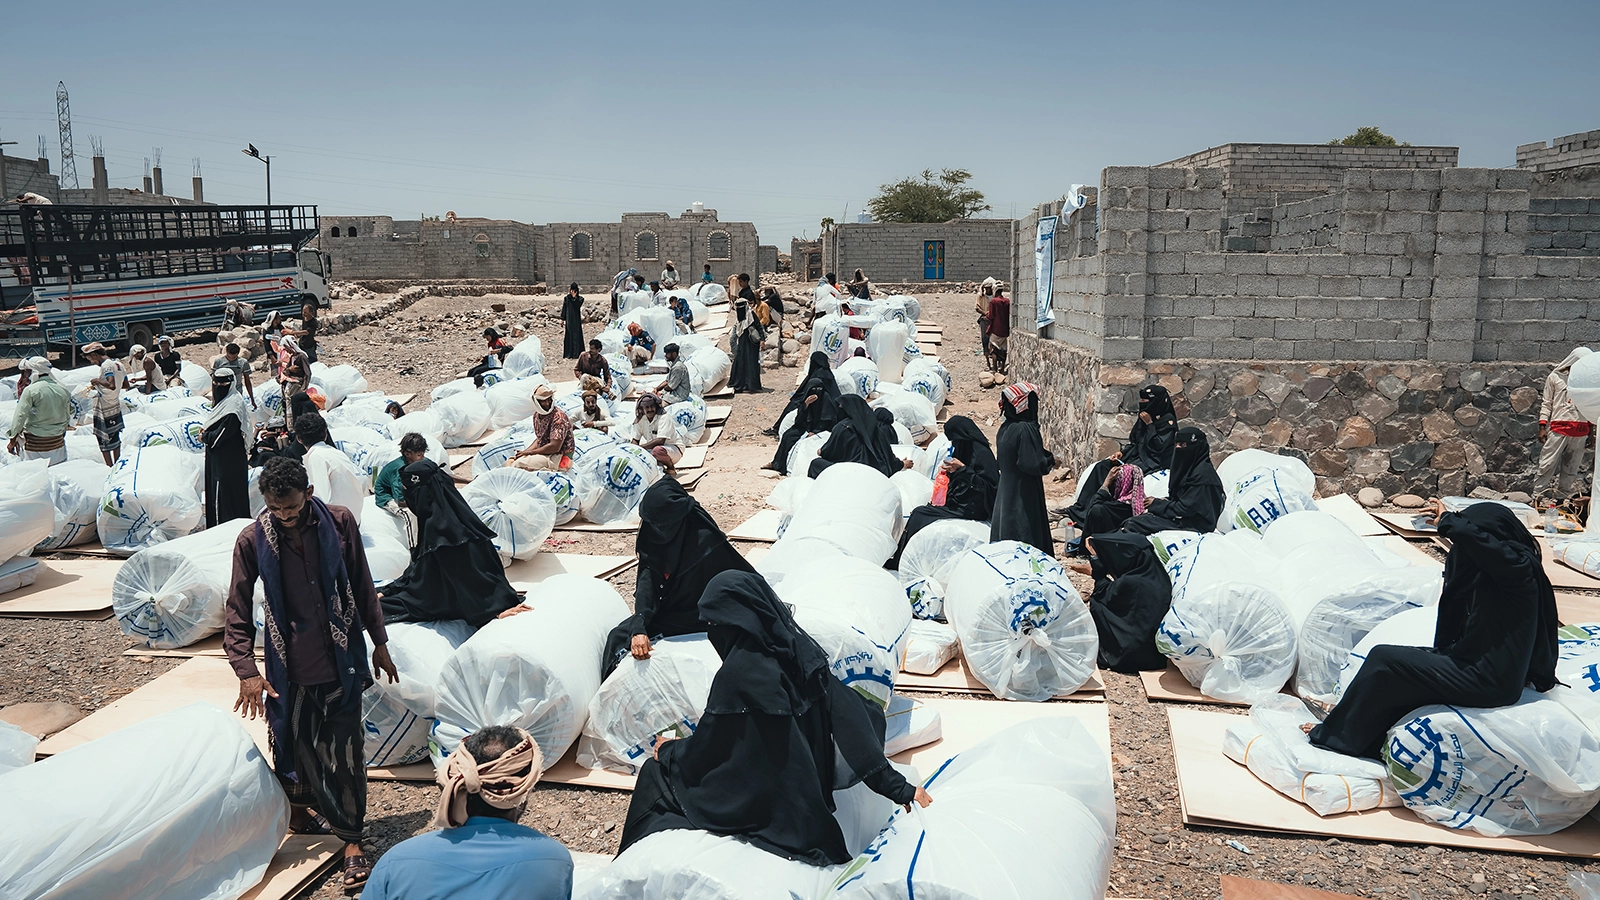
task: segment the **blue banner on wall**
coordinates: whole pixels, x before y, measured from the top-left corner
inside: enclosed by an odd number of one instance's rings
[[[1055,233],[1058,220],[1057,216],[1047,216],[1039,219],[1035,251],[1035,264],[1037,299],[1036,298],[1037,326],[1041,328],[1053,324],[1054,318],[1051,303],[1053,283],[1053,272]]]

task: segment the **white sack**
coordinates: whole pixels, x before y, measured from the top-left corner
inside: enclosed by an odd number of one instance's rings
[[[906,364],[902,374],[901,385],[904,390],[923,396],[936,410],[944,405],[948,392],[950,381],[949,375],[940,364],[923,358],[918,358]]]
[[[542,376],[531,376],[499,382],[485,389],[483,393],[491,411],[491,428],[504,428],[532,417],[536,411],[532,395],[537,388],[548,383]]]
[[[1373,648],[1381,645],[1433,647],[1438,612],[1437,604],[1399,612],[1375,626],[1348,653],[1341,667],[1337,691],[1333,698],[1334,705],[1341,699]]]
[[[459,646],[473,634],[473,628],[463,620],[446,620],[421,623],[391,623],[386,626],[389,652],[399,676],[398,682],[390,683],[386,677],[375,677],[373,685],[364,692],[362,702],[365,765],[369,767],[396,766],[420,762],[428,757],[429,733],[437,705],[437,688],[441,670]]]
[[[369,384],[360,371],[353,365],[343,364],[328,366],[320,362],[312,363],[311,383],[322,391],[326,402],[326,409],[330,411],[339,406],[351,395],[369,391]]]
[[[462,377],[445,382],[434,387],[430,392],[429,396],[432,403],[470,391],[478,390],[472,378]]]
[[[361,427],[381,434],[385,440],[399,437],[390,430],[396,419],[386,412],[382,406],[360,403],[351,398],[346,398],[346,402],[337,408],[323,412],[323,417],[331,432],[340,427]]]
[[[1295,683],[1296,691],[1302,698],[1330,709],[1342,692],[1339,688],[1341,674],[1350,653],[1377,627],[1403,612],[1437,606],[1442,587],[1442,570],[1425,567],[1407,567],[1369,576],[1356,583],[1324,595],[1310,611],[1301,626],[1297,643],[1298,662]],[[1427,643],[1431,644],[1431,626]]]
[[[721,658],[703,634],[668,637],[652,642],[650,658],[639,660],[625,654],[591,700],[577,755],[578,764],[586,768],[605,768],[633,775],[652,756],[655,737],[683,738],[694,732],[704,710],[714,676],[720,668]]]
[[[830,466],[819,475],[793,517],[782,539],[812,537],[826,539],[847,554],[880,566],[894,553],[903,524],[899,492],[885,475],[867,466],[855,463],[839,463]]]
[[[728,353],[715,346],[708,346],[689,352],[687,348],[689,343],[688,338],[682,338],[676,341],[680,346],[680,353],[688,355],[684,361],[690,375],[691,393],[698,397],[714,392],[726,383],[731,374],[732,363]]]
[[[916,619],[909,625],[907,646],[902,666],[902,671],[923,675],[935,675],[945,664],[954,659],[959,651],[959,641],[955,631],[951,626],[939,622]]]
[[[911,336],[910,331],[905,323],[897,321],[884,321],[873,326],[867,336],[868,353],[878,370],[880,380],[897,383],[901,382],[905,361],[905,348]]]
[[[201,485],[203,457],[168,446],[158,446],[138,449],[121,457],[106,479],[105,492],[97,517],[96,528],[104,548],[120,556],[130,556],[137,550],[186,535],[202,525],[204,512]]]
[[[987,523],[961,519],[942,519],[929,524],[911,537],[901,555],[898,576],[912,607],[913,614],[920,619],[943,618],[946,585],[956,565],[966,552],[988,543],[991,529]]]
[[[831,431],[824,431],[800,437],[792,447],[785,467],[789,475],[801,478],[807,478],[811,463],[818,458],[821,449],[831,436]]]
[[[932,480],[913,469],[898,471],[889,478],[901,495],[902,516],[908,519],[912,511],[919,507],[931,504],[935,485]],[[902,448],[920,451],[919,448]]]
[[[1248,717],[1237,717],[1225,733],[1222,750],[1227,757],[1246,767],[1260,780],[1321,816],[1401,805],[1401,798],[1389,784],[1383,766],[1376,761],[1347,756],[1314,746],[1300,726],[1317,722],[1299,700],[1279,693],[1252,706]]]
[[[123,453],[129,452],[140,447],[167,445],[195,454],[202,454],[205,448],[203,432],[206,414],[201,412],[186,412],[182,415],[143,427],[133,433],[125,431],[121,443]]]
[[[1276,519],[1293,512],[1316,509],[1312,492],[1303,489],[1294,479],[1291,473],[1280,468],[1262,467],[1247,474],[1230,489],[1215,530],[1224,533],[1239,528],[1260,532]]]
[[[829,656],[833,673],[840,681],[880,707],[886,707],[900,669],[911,620],[910,609],[895,577],[875,563],[837,553],[814,556],[812,567],[788,574],[774,587],[782,600],[792,608],[795,620]]]
[[[471,468],[474,479],[488,472],[500,469],[517,453],[524,449],[532,442],[533,436],[531,431],[521,431],[513,430],[503,437],[488,442],[474,452]]]
[[[52,504],[52,480],[48,460],[29,460],[0,467],[0,563],[21,555],[29,555],[37,544],[51,537],[57,529],[59,512]]]
[[[234,546],[240,533],[253,524],[253,519],[241,518],[222,523],[215,527],[139,550],[119,567],[111,588],[111,604],[119,629],[154,649],[172,649],[185,647],[222,630],[225,617],[225,604],[231,581]]]
[[[461,490],[462,497],[483,522],[495,532],[494,544],[501,557],[502,564],[509,564],[510,559],[528,559],[537,554],[555,526],[556,504],[545,483],[532,473],[515,468],[503,467],[480,475]]]
[[[850,358],[849,330],[840,317],[831,312],[812,322],[810,353],[821,352],[828,357],[831,366],[837,367]]]
[[[789,860],[733,838],[696,830],[674,829],[653,833],[632,845],[605,868],[574,888],[573,900],[737,900],[813,898],[819,895],[843,866],[818,867],[802,861]]]
[[[1092,677],[1097,667],[1098,633],[1087,606],[1058,562],[1032,546],[1015,541],[999,541],[963,553],[948,582],[945,612],[959,637],[968,670],[999,699],[1043,701],[1075,692]]]
[[[854,395],[869,400],[876,392],[881,379],[878,367],[869,359],[862,357],[852,357],[832,370],[841,394]]]
[[[887,408],[893,413],[895,422],[905,426],[919,445],[926,444],[939,432],[935,409],[928,399],[919,394],[904,390],[886,391],[880,383],[880,396],[870,404],[874,408]]]
[[[1288,479],[1288,484],[1296,486],[1305,493],[1315,494],[1315,476],[1304,462],[1294,457],[1277,454],[1254,448],[1249,448],[1232,453],[1217,466],[1217,472],[1225,490],[1230,492],[1247,476],[1256,470],[1265,467],[1282,472]]]
[[[542,374],[546,363],[540,338],[530,334],[521,339],[506,357],[503,363],[504,370],[511,378],[516,379]]]
[[[438,418],[444,428],[441,434],[442,441],[447,448],[457,447],[476,440],[489,430],[492,414],[489,404],[481,392],[475,390],[455,395],[433,404],[430,409]]]
[[[405,522],[385,509],[378,509],[374,496],[364,497],[358,523],[372,581],[375,586],[385,585],[399,578],[409,566],[411,556],[410,547],[411,542]]]
[[[697,443],[706,432],[707,408],[701,395],[692,395],[688,401],[668,405],[663,412],[673,421],[677,442],[684,447]]]
[[[582,455],[568,472],[579,496],[583,517],[596,524],[611,524],[637,517],[636,509],[645,492],[663,476],[662,469],[651,454],[634,444],[609,441]]]

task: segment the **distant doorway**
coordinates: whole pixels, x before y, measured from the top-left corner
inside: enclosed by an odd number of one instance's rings
[[[924,280],[941,281],[945,279],[945,242],[941,240],[926,240],[924,244]]]

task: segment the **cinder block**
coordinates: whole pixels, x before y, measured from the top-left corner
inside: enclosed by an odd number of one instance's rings
[[[1272,275],[1305,275],[1308,269],[1309,257],[1297,255],[1269,255],[1267,259],[1267,274]]]
[[[1472,168],[1456,167],[1441,170],[1441,188],[1447,191],[1466,191],[1487,192],[1495,187],[1495,170],[1484,168]]]
[[[1212,315],[1214,312],[1213,301],[1210,297],[1180,296],[1173,299],[1174,307],[1173,315],[1190,317]]]
[[[1390,271],[1390,257],[1364,254],[1347,256],[1349,274],[1357,276],[1375,276],[1388,275]]]
[[[1267,258],[1265,254],[1223,254],[1224,272],[1231,275],[1265,275],[1267,268]]]
[[[1195,283],[1194,292],[1203,296],[1225,297],[1235,295],[1238,290],[1238,275],[1217,275],[1205,275],[1195,276]]]
[[[1235,320],[1231,317],[1197,317],[1191,320],[1193,324],[1193,336],[1199,338],[1209,338],[1214,339],[1234,336],[1235,332],[1234,327]]]
[[[1360,279],[1352,276],[1327,276],[1319,279],[1318,292],[1322,297],[1351,297],[1360,296]]]
[[[1427,190],[1397,190],[1389,192],[1386,196],[1386,210],[1394,212],[1431,212],[1435,210],[1435,204],[1439,195],[1435,191]]]
[[[1256,305],[1258,301],[1254,298],[1244,297],[1223,296],[1216,298],[1213,302],[1214,311],[1216,315],[1240,318],[1247,318],[1257,315]]]
[[[1183,271],[1190,274],[1204,275],[1221,274],[1224,270],[1224,258],[1221,253],[1209,252],[1192,252],[1184,254],[1184,266]]]
[[[1190,177],[1190,171],[1182,168],[1157,168],[1147,169],[1148,175],[1147,183],[1150,188],[1171,189],[1181,189],[1187,187]]]
[[[1292,318],[1281,318],[1279,319],[1259,319],[1255,321],[1263,321],[1272,323],[1272,336],[1285,340],[1302,340],[1314,338],[1315,321]]]
[[[1103,315],[1107,317],[1121,317],[1142,318],[1146,313],[1146,302],[1144,296],[1111,295],[1104,298],[1102,306]]]
[[[1360,293],[1362,297],[1381,298],[1392,298],[1400,296],[1402,279],[1393,277],[1384,276],[1380,277],[1364,277],[1360,279]]]
[[[1542,355],[1540,346],[1537,342],[1529,341],[1499,342],[1496,347],[1496,359],[1511,361],[1532,361],[1541,359]]]
[[[1477,277],[1484,271],[1486,258],[1478,254],[1437,255],[1433,260],[1434,274],[1436,278],[1449,277]]]
[[[1114,337],[1108,336],[1103,339],[1101,354],[1105,360],[1135,360],[1142,359],[1144,355],[1144,339],[1140,337]],[[1195,342],[1207,345],[1207,352],[1192,354],[1198,356],[1209,356],[1209,342]],[[1174,340],[1174,348],[1185,341],[1194,342],[1192,338]],[[1174,356],[1179,354],[1174,350]]]
[[[1485,211],[1487,207],[1487,191],[1451,190],[1447,189],[1439,193],[1439,204],[1438,208],[1441,214],[1457,211]]]
[[[1526,190],[1495,190],[1488,193],[1486,203],[1487,210],[1491,212],[1524,212],[1528,210],[1529,196]]]
[[[1114,166],[1103,169],[1101,187],[1102,197],[1107,189],[1146,187],[1150,184],[1151,171],[1161,171],[1143,167]]]
[[[1356,323],[1350,320],[1336,319],[1324,319],[1314,322],[1314,337],[1318,339],[1341,340],[1347,340],[1356,338]]]
[[[1334,342],[1334,357],[1340,360],[1356,361],[1373,359],[1375,355],[1375,342],[1358,340],[1340,340]]]
[[[1517,297],[1517,279],[1507,277],[1481,277],[1479,281],[1479,297],[1484,298],[1503,299]]]
[[[1457,319],[1475,320],[1477,311],[1478,297],[1474,296],[1448,297],[1435,296],[1430,303],[1431,317],[1434,321]]]
[[[1428,325],[1428,335],[1429,339],[1452,340],[1472,340],[1476,334],[1478,322],[1468,319],[1461,320],[1433,321]]]
[[[1414,186],[1418,189],[1433,191],[1439,190],[1441,186],[1441,177],[1439,169],[1418,169],[1413,171]]]
[[[1450,362],[1465,363],[1473,361],[1474,357],[1472,340],[1451,340],[1435,339],[1431,337],[1426,343],[1426,359],[1435,362]]]
[[[1538,320],[1546,317],[1546,301],[1541,298],[1525,298],[1523,299],[1507,299],[1501,301],[1502,315],[1508,320]]]
[[[1566,322],[1563,340],[1578,342],[1587,342],[1600,340],[1600,321],[1584,318]]]
[[[1577,257],[1568,257],[1540,256],[1536,258],[1537,275],[1546,277],[1567,278],[1578,277],[1580,270],[1580,264]]]
[[[1352,299],[1337,299],[1336,315],[1341,318],[1359,319],[1364,318],[1375,318],[1379,316],[1380,301],[1375,299]]]
[[[1399,331],[1398,338],[1402,340],[1417,341],[1425,340],[1428,336],[1428,323],[1424,321],[1414,319],[1398,321]]]
[[[1332,362],[1337,360],[1335,344],[1331,341],[1317,340],[1310,340],[1300,341],[1293,341],[1292,359],[1303,360]]]
[[[1195,338],[1180,338],[1173,341],[1173,355],[1177,357],[1198,358],[1211,358],[1214,347],[1213,341]]]
[[[1163,275],[1183,274],[1185,270],[1183,256],[1175,253],[1155,253],[1148,256],[1146,264],[1148,272]]]
[[[1216,232],[1198,231],[1164,232],[1164,250],[1169,253],[1179,253],[1213,251],[1218,249],[1218,236]]]
[[[1255,299],[1255,315],[1270,318],[1292,319],[1297,315],[1296,310],[1297,301],[1291,298],[1271,297],[1260,297]]]
[[[1485,234],[1483,244],[1483,252],[1489,255],[1498,256],[1520,255],[1525,252],[1527,243],[1525,235],[1520,233],[1502,233]]]
[[[1501,341],[1522,339],[1524,335],[1524,323],[1520,322],[1490,321],[1478,323],[1478,333],[1481,338],[1487,340]]]
[[[1394,361],[1418,359],[1421,348],[1417,341],[1380,340],[1375,343],[1373,358],[1377,360]]]
[[[1255,339],[1238,338],[1225,338],[1214,341],[1213,355],[1217,359],[1253,359],[1254,349],[1259,340]]]
[[[1307,260],[1309,275],[1344,275],[1350,273],[1356,257],[1339,254],[1314,254],[1303,257]]]
[[[1370,170],[1371,187],[1378,190],[1410,190],[1414,185],[1414,177],[1411,170],[1401,169],[1389,169],[1385,170]]]
[[[1562,321],[1541,320],[1522,323],[1522,338],[1528,340],[1553,341],[1564,340],[1567,322]]]
[[[1190,318],[1170,317],[1172,318],[1154,318],[1149,321],[1150,336],[1160,338],[1173,338],[1193,336],[1193,323],[1197,320]]]
[[[1266,275],[1240,274],[1238,282],[1238,290],[1241,295],[1264,297],[1278,296],[1278,278]]]
[[[1360,319],[1355,322],[1355,337],[1359,339],[1390,340],[1398,339],[1400,327],[1399,323],[1378,319]]]
[[[1244,353],[1239,354],[1241,358],[1250,358],[1268,360],[1280,360],[1292,358],[1293,342],[1274,338],[1251,339],[1247,357]]]
[[[1233,336],[1243,338],[1273,338],[1276,324],[1282,320],[1251,317],[1232,319],[1233,327]]]
[[[1380,212],[1388,208],[1388,192],[1384,191],[1362,190],[1349,190],[1345,197],[1343,205],[1343,209],[1346,215],[1355,212]]]

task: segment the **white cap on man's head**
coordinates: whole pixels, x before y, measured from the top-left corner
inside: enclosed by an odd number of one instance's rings
[[[27,369],[34,374],[47,375],[51,372],[51,365],[47,358],[40,356],[33,356],[22,361],[21,367]]]

